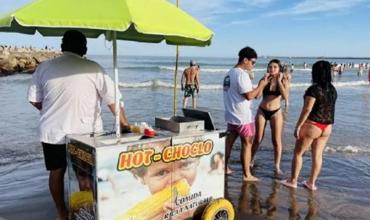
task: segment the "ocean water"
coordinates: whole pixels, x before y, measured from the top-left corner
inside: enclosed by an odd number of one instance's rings
[[[338,97],[333,132],[325,150],[323,168],[318,182],[319,192],[310,193],[302,188],[293,192],[276,183],[273,174],[273,155],[270,132],[267,126],[265,138],[257,157],[255,175],[263,179],[259,183],[251,184],[241,183],[241,167],[239,157],[240,144],[237,142],[232,152],[231,165],[236,172],[228,177],[226,195],[233,203],[241,220],[248,216],[252,219],[369,219],[370,213],[370,95],[370,86],[367,80],[367,70],[362,76],[358,76],[356,68],[346,71],[340,76],[335,77],[334,84],[338,92]],[[0,78],[0,101],[1,105],[0,124],[0,211],[13,205],[27,194],[40,190],[40,186],[46,186],[46,174],[41,175],[43,155],[37,131],[39,113],[26,101],[27,89],[31,76],[26,74],[18,74]],[[174,69],[175,57],[119,57],[119,66],[120,88],[125,103],[126,113],[130,122],[147,122],[153,125],[155,116],[171,116],[172,110]],[[209,110],[215,120],[216,126],[221,129],[225,127],[223,115],[222,81],[225,74],[237,61],[233,58],[195,58],[181,58],[177,80],[179,85],[182,71],[188,64],[190,59],[196,60],[201,67],[201,88],[198,99],[198,106]],[[286,174],[290,174],[290,167],[294,142],[293,130],[302,108],[304,91],[310,84],[311,73],[309,68],[303,69],[304,61],[311,66],[317,59],[313,58],[280,58],[287,63],[294,63],[295,69],[292,78],[292,86],[290,94],[290,105],[285,117],[283,140],[284,144],[282,167]],[[266,71],[266,66],[270,58],[259,58],[254,72],[255,78],[253,83],[257,84],[259,79]],[[90,56],[90,58],[100,63],[106,70],[108,75],[112,75],[112,56]],[[104,108],[104,121],[106,130],[113,130],[113,118],[108,110]],[[309,152],[305,157],[301,176],[308,177],[311,163]],[[332,62],[343,63],[352,62],[356,64],[369,62],[370,60],[345,58],[347,59],[328,59]],[[177,93],[178,106],[181,106],[183,93],[178,88]],[[255,100],[253,106],[254,111],[258,106],[260,100]],[[33,185],[24,190],[17,185]],[[22,173],[30,178],[20,177]],[[31,167],[26,173],[25,167]],[[36,163],[41,166],[31,166]]]

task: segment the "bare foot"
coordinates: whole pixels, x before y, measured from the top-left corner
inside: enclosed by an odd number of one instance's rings
[[[288,180],[284,180],[280,181],[281,184],[287,187],[296,189],[297,187],[297,183],[295,182],[290,181],[292,180],[286,179]]]
[[[305,187],[310,190],[313,191],[317,190],[317,188],[314,184],[310,183],[307,181],[303,181],[302,183],[304,186]]]
[[[279,168],[277,169],[275,169],[274,174],[275,172],[275,176],[279,176],[284,174],[282,170]]]
[[[250,182],[255,182],[260,180],[258,178],[253,176],[254,175],[251,175],[247,177],[245,176],[243,176],[243,181]]]

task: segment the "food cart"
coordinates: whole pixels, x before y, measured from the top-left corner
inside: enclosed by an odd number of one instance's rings
[[[109,134],[98,134],[72,135],[68,136],[67,153],[68,162],[70,219],[136,220],[201,218],[206,219],[234,219],[234,213],[231,203],[224,199],[224,167],[225,133],[218,130],[206,130],[211,122],[188,117],[177,116],[170,118],[156,118],[156,137],[148,138],[140,133],[133,133],[123,134],[118,144],[115,135]],[[194,110],[195,118],[199,111]]]
[[[224,139],[220,132],[201,129],[183,132],[173,132],[157,129],[157,135],[153,138],[148,139],[139,134],[125,134],[120,137],[119,116],[119,95],[115,95],[116,134],[98,134],[72,135],[68,137],[67,151],[69,182],[69,205],[71,209],[71,219],[166,219],[185,218],[186,215],[193,216],[211,200],[215,202],[217,197],[222,197],[224,188],[224,174],[218,174],[212,161],[217,161],[217,168],[221,164],[224,150]],[[0,31],[33,34],[37,32],[43,36],[62,36],[66,30],[73,29],[80,31],[90,38],[96,38],[104,34],[106,40],[112,41],[113,65],[116,93],[118,89],[117,40],[125,40],[155,43],[165,42],[172,45],[207,46],[211,44],[213,33],[190,16],[167,1],[127,0],[106,1],[38,0],[0,17]],[[167,168],[153,174],[151,168],[167,165]],[[220,209],[215,216],[225,217],[225,209]],[[180,176],[176,170],[182,170],[183,177],[176,181],[170,181]],[[160,185],[165,178],[168,183]],[[188,127],[181,124],[188,122],[181,122],[179,127]],[[212,210],[216,206],[207,206]],[[176,76],[174,90],[176,92]],[[231,214],[228,219],[234,219]],[[75,10],[70,10],[72,5]]]

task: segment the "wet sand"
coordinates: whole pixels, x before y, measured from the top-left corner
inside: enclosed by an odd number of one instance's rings
[[[53,202],[48,190],[48,174],[44,168],[43,160],[38,160],[31,163],[26,162],[22,163],[2,166],[0,170],[0,174],[2,177],[0,182],[2,195],[0,197],[0,220],[6,219],[7,220],[23,220],[27,219],[34,220],[47,220],[54,219],[54,207]]]
[[[279,178],[273,177],[272,166],[272,151],[264,150],[258,154],[254,172],[262,181],[254,183],[246,183],[241,181],[241,168],[238,161],[231,161],[234,173],[227,177],[225,195],[233,204],[236,212],[236,219],[333,219],[367,219],[370,215],[370,198],[368,162],[367,156],[360,156],[326,155],[321,177],[318,182],[319,191],[312,192],[300,186],[296,190],[287,188],[278,183]],[[30,164],[26,163],[2,167],[0,173],[2,177],[0,182],[2,194],[0,201],[0,220],[22,220],[26,219],[37,220],[47,220],[54,219],[55,213],[52,200],[47,189],[47,173],[44,169],[43,160],[37,160]],[[308,153],[305,158],[301,181],[308,176],[310,160]],[[285,153],[283,157],[283,169],[289,174],[291,154]],[[351,165],[352,161],[356,161],[356,168]],[[232,154],[238,154],[235,150]]]
[[[282,162],[282,167],[285,174],[280,177],[275,177],[272,170],[273,164],[272,151],[267,150],[259,153],[254,171],[254,175],[260,178],[260,182],[248,183],[240,181],[242,172],[234,161],[234,169],[238,169],[232,176],[228,176],[228,180],[226,183],[226,189],[225,196],[231,200],[237,213],[236,219],[369,219],[370,213],[370,189],[367,184],[370,182],[368,155],[356,156],[350,154],[346,155],[326,154],[324,157],[322,172],[317,182],[318,190],[313,192],[299,184],[297,189],[293,189],[285,187],[279,183],[279,179],[284,179],[288,177],[290,173],[291,160],[292,154],[284,152]],[[306,179],[309,175],[311,163],[311,156],[308,152],[304,158],[304,162],[302,172],[299,181],[301,182]]]

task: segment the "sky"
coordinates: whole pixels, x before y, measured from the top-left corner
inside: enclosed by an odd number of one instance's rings
[[[239,50],[248,45],[254,48],[260,56],[293,56],[356,57],[370,57],[370,0],[229,0],[179,0],[181,8],[213,31],[214,35],[211,46],[205,47],[180,47],[180,56],[195,57],[236,57]],[[123,41],[118,41],[118,55],[148,55],[175,56],[176,51],[175,47],[164,43],[152,44]],[[61,38],[49,37],[43,37],[39,35],[26,35],[11,33],[0,33],[0,44],[20,46],[25,45],[31,45],[37,47],[42,47],[46,45],[59,49]],[[104,40],[104,36],[97,39],[88,39],[88,54],[112,54],[111,43]],[[13,10],[32,1],[30,0],[1,0],[0,15]],[[168,0],[174,4],[175,0]]]

